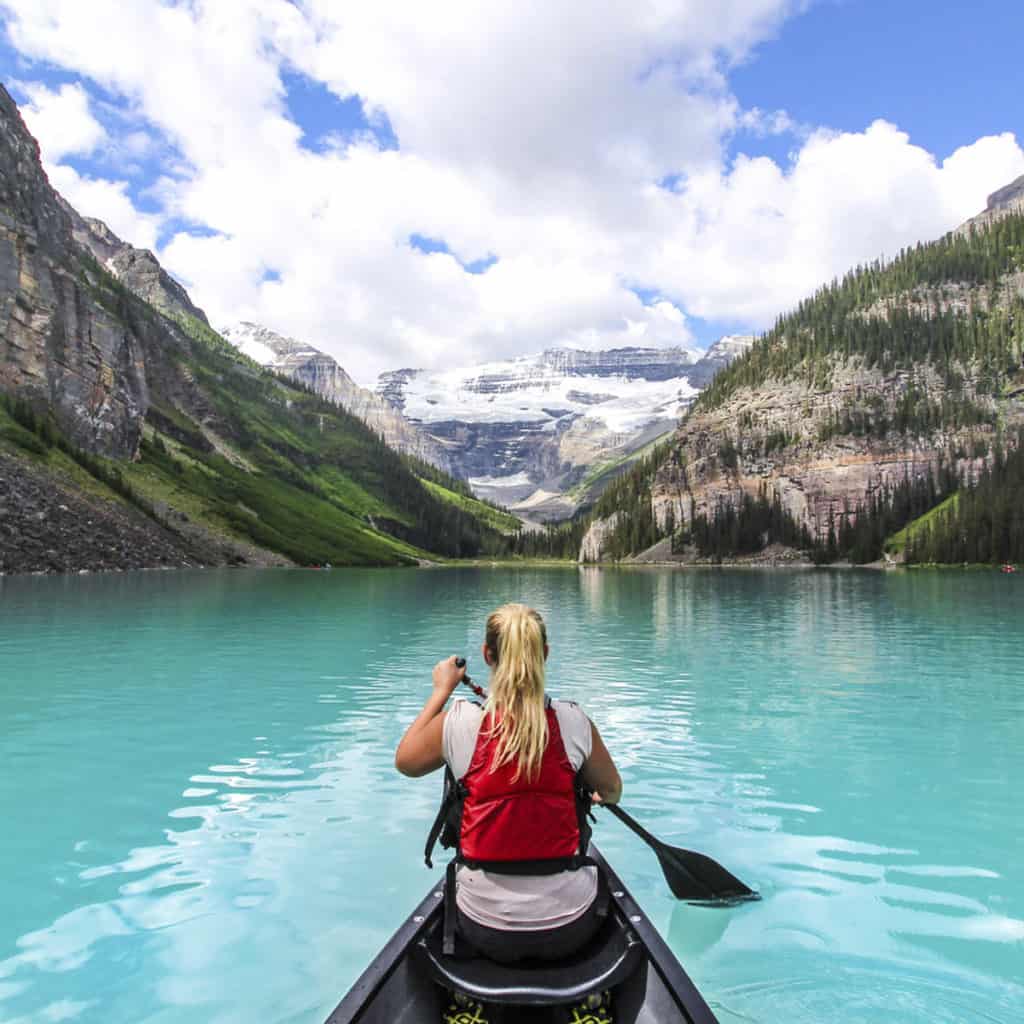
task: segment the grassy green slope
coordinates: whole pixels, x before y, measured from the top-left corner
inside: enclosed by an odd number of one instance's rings
[[[672,435],[673,431],[669,430],[659,435],[643,446],[622,456],[593,466],[584,478],[571,489],[567,495],[580,507],[587,507],[602,496],[612,482],[625,473],[633,466],[647,458]]]
[[[30,461],[37,466],[60,474],[71,485],[89,494],[108,500],[125,501],[124,497],[77,462],[65,451],[53,444],[51,438],[44,438],[34,431],[19,423],[0,395],[0,450]]]
[[[959,493],[954,493],[925,513],[910,522],[902,529],[893,534],[885,541],[884,550],[887,554],[895,556],[901,555],[909,544],[917,537],[928,530],[933,522],[947,510],[955,510],[959,502]]]
[[[425,479],[421,481],[429,491],[441,500],[471,514],[492,529],[504,535],[515,534],[521,527],[520,521],[512,514],[475,498],[456,492],[430,480]]]

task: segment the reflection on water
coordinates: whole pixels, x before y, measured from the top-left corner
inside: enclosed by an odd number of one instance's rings
[[[313,1021],[322,1018],[423,892],[431,876],[421,865],[422,842],[437,796],[439,780],[402,781],[391,767],[394,745],[426,694],[434,660],[464,651],[475,665],[484,615],[505,599],[524,599],[546,613],[551,639],[550,690],[580,700],[598,722],[624,773],[629,808],[669,842],[706,851],[762,891],[763,901],[726,911],[677,904],[668,893],[654,858],[612,819],[599,822],[598,839],[724,1021],[1009,1022],[1024,1019],[1024,827],[1015,788],[1024,768],[1020,581],[994,575],[616,571],[583,570],[141,574],[108,578],[0,580],[0,821],[0,1021]]]

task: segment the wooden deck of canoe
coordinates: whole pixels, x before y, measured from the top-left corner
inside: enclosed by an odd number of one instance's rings
[[[458,960],[441,956],[440,945],[443,893],[439,880],[404,922],[328,1018],[326,1024],[424,1024],[438,1020],[449,1003],[448,990],[456,987],[500,1009],[489,1018],[493,1024],[543,1023],[568,1020],[565,1007],[589,992],[613,989],[615,1024],[716,1024],[716,1018],[686,972],[617,875],[592,844],[590,852],[606,871],[612,898],[611,913],[598,936],[570,960],[560,964],[507,967],[480,960]]]

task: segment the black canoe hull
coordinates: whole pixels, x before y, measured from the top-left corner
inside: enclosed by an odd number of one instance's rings
[[[326,1024],[418,1024],[440,1020],[446,1001],[445,992],[424,968],[421,953],[425,937],[437,929],[442,912],[442,883],[438,882],[404,922],[329,1017]],[[615,988],[615,1023],[624,1024],[717,1024],[715,1016],[677,959],[620,880],[592,844],[590,852],[606,871],[612,897],[614,919],[643,947],[637,968]],[[507,1006],[502,1021],[544,1022],[545,1012],[538,1006],[525,1007],[520,1011]]]

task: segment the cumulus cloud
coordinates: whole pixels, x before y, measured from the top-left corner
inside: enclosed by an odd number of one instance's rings
[[[941,235],[983,208],[987,195],[1024,171],[1024,153],[1012,134],[987,137],[961,148],[941,163],[892,124],[879,120],[860,133],[816,132],[805,142],[788,171],[767,158],[740,158],[728,174],[707,173],[693,177],[684,192],[657,198],[671,227],[646,263],[639,252],[634,258],[651,279],[662,281],[665,291],[692,314],[707,318],[734,318],[763,328],[817,285],[881,255],[894,256],[901,247]]]
[[[552,345],[689,344],[688,317],[702,316],[760,328],[816,285],[854,263],[941,233],[981,208],[987,193],[1024,171],[1024,153],[1010,134],[976,141],[941,163],[884,120],[855,133],[837,134],[795,125],[784,111],[742,110],[728,88],[728,71],[802,6],[793,0],[674,0],[605,6],[599,18],[586,0],[511,4],[364,4],[319,0],[222,0],[171,5],[153,0],[5,0],[11,43],[27,56],[70,69],[120,98],[141,140],[156,138],[175,161],[149,191],[163,206],[159,218],[134,211],[122,183],[85,181],[59,161],[71,151],[52,135],[40,140],[57,184],[84,213],[100,216],[135,244],[151,244],[162,225],[205,224],[202,234],[178,229],[159,254],[217,322],[248,318],[321,345],[365,382],[381,369],[509,356]],[[314,151],[289,111],[285,72],[320,83],[343,100],[358,96],[371,122],[387,118],[400,148],[382,148],[370,134],[335,135]],[[790,135],[796,152],[785,168],[766,158],[725,160],[726,143],[738,133]],[[448,251],[422,252],[409,241],[414,234],[444,241]],[[466,269],[491,255],[497,260],[481,274]]]
[[[27,95],[27,102],[22,104],[21,110],[26,123],[51,162],[57,162],[70,155],[87,155],[93,152],[106,140],[107,134],[103,126],[91,113],[88,94],[80,84],[66,83],[54,91],[39,83],[24,83],[20,89]]]

